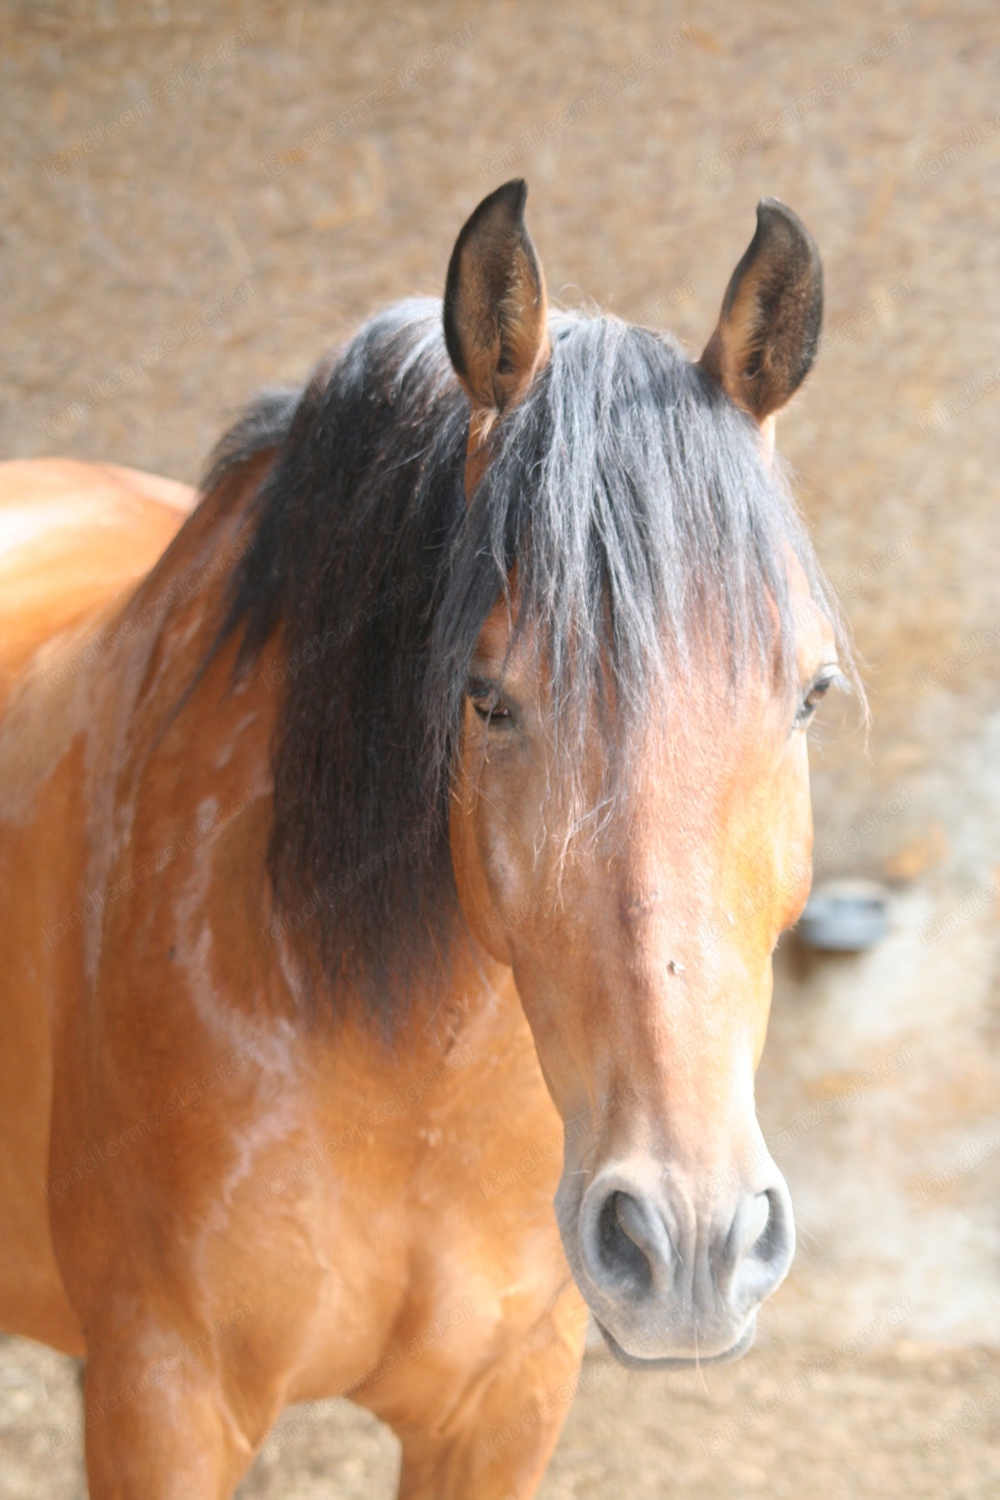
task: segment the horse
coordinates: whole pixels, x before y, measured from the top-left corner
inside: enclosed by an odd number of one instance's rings
[[[93,1500],[229,1497],[286,1404],[344,1395],[379,1416],[400,1438],[403,1500],[519,1500],[535,1493],[574,1394],[590,1311],[615,1357],[636,1370],[734,1359],[753,1342],[757,1309],[786,1276],[795,1243],[789,1195],[755,1119],[754,1080],[768,1021],[773,947],[807,899],[811,835],[806,732],[817,703],[848,666],[838,613],[773,452],[774,419],[810,370],[821,322],[822,271],[815,243],[790,208],[766,198],[703,355],[694,362],[669,335],[592,312],[551,311],[518,180],[480,202],[456,240],[441,301],[408,300],[374,316],[298,390],[265,391],[221,440],[199,496],[154,475],[63,460],[11,463],[0,470],[0,535],[5,535],[0,736],[0,1203],[0,1324],[85,1360],[81,1424]]]

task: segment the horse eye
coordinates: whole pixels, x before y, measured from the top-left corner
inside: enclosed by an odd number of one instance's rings
[[[476,713],[485,722],[490,723],[494,721],[509,720],[511,716],[510,710],[499,696],[496,684],[478,681],[473,681],[468,685],[467,692]]]
[[[491,723],[496,720],[506,720],[510,718],[510,710],[500,703],[491,706],[481,704],[473,698],[473,705],[476,712],[481,719]]]
[[[838,667],[830,665],[819,671],[805,694],[795,719],[796,728],[805,724],[812,718],[817,707],[830,688],[843,680]]]

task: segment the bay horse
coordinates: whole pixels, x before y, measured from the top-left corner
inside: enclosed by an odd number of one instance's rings
[[[190,1500],[231,1495],[285,1404],[346,1394],[399,1434],[405,1500],[533,1495],[572,1399],[590,1308],[615,1356],[635,1369],[732,1358],[752,1343],[757,1309],[785,1277],[795,1241],[789,1195],[755,1120],[753,1079],[767,1027],[773,947],[807,896],[811,832],[805,729],[839,669],[836,611],[773,455],[773,418],[809,371],[821,322],[821,267],[813,240],[789,208],[766,199],[703,356],[693,363],[670,337],[604,316],[550,312],[518,180],[486,197],[458,235],[441,303],[411,300],[373,318],[298,391],[266,393],[221,442],[197,507],[184,487],[127,470],[52,460],[4,466],[0,751],[0,1204],[0,1322],[85,1360],[83,1431],[93,1500]]]

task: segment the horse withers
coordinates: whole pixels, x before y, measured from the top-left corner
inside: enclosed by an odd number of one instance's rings
[[[86,1357],[83,1427],[94,1500],[230,1495],[286,1403],[344,1394],[382,1417],[401,1438],[403,1497],[531,1496],[564,1420],[581,1357],[588,1305],[618,1359],[638,1368],[731,1358],[752,1342],[756,1310],[787,1273],[794,1239],[789,1196],[755,1121],[753,1081],[769,1013],[772,948],[806,900],[811,839],[805,728],[838,670],[836,617],[801,523],[772,463],[773,419],[809,371],[821,321],[821,271],[812,239],[788,208],[766,199],[702,360],[692,364],[669,337],[606,317],[550,312],[517,181],[482,202],[457,239],[441,304],[409,301],[374,318],[299,391],[267,394],[222,441],[197,508],[165,481],[85,465],[11,465],[0,473],[0,525],[7,521],[0,756],[0,1098],[0,1316],[5,1327]]]

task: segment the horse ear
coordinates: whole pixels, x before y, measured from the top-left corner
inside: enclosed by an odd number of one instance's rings
[[[719,322],[700,360],[704,369],[722,384],[728,395],[761,423],[788,402],[812,366],[822,322],[823,282],[820,255],[809,231],[789,208],[774,198],[763,198],[757,206],[757,231],[732,275],[722,305]]]
[[[467,492],[471,493],[487,464],[484,444],[497,417],[520,401],[550,353],[546,319],[547,305],[543,273],[523,218],[528,186],[519,178],[502,185],[479,204],[460,232],[449,263],[444,300],[444,333],[450,360],[472,404],[466,477]]]

